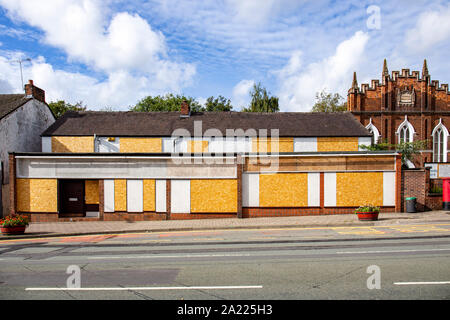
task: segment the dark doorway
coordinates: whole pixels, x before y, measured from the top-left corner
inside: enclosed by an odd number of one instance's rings
[[[85,217],[85,208],[84,201],[85,195],[84,184],[85,186],[84,180],[59,180],[59,189],[60,217]]]

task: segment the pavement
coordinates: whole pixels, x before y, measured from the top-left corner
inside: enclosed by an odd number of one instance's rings
[[[416,213],[380,213],[378,221],[359,221],[355,214],[320,215],[306,216],[274,217],[249,218],[243,219],[234,218],[212,219],[173,220],[155,221],[106,221],[72,222],[30,223],[24,235],[0,235],[0,240],[11,239],[34,238],[69,236],[102,234],[121,233],[132,233],[207,230],[244,229],[297,228],[365,226],[378,226],[406,224],[450,223],[450,212],[444,211],[429,211]]]

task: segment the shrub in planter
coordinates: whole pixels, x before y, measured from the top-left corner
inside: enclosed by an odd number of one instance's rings
[[[26,231],[25,230],[29,223],[29,220],[27,216],[14,214],[9,216],[8,216],[0,220],[0,224],[1,232],[4,234],[22,234]]]
[[[380,208],[369,204],[369,205],[360,206],[359,208],[355,209],[355,214],[359,215],[358,216],[358,219],[364,221],[371,221],[378,220],[378,216],[380,209]]]

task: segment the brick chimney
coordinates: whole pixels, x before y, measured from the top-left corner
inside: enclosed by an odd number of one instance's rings
[[[29,84],[25,84],[25,93],[27,97],[31,97],[35,99],[44,103],[45,103],[45,91],[35,86],[34,87],[33,80],[29,80]]]
[[[189,117],[190,115],[190,107],[187,101],[185,99],[181,104],[181,116]]]

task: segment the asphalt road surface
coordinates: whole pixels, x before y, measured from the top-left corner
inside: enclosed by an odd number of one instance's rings
[[[104,235],[0,241],[0,299],[184,299],[254,300],[269,299],[335,299],[339,300],[368,299],[450,299],[450,223],[435,223],[418,225],[414,224],[372,227],[346,227],[203,231]]]

